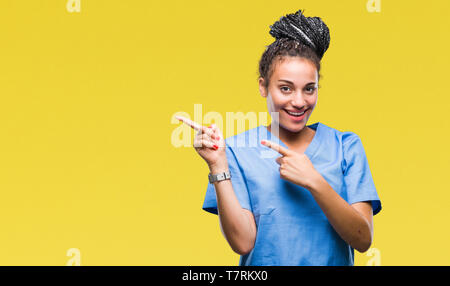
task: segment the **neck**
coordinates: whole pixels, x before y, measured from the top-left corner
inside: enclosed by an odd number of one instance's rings
[[[308,137],[310,128],[305,125],[301,130],[297,132],[293,132],[288,130],[284,128],[280,125],[278,125],[279,127],[279,133],[278,135],[279,139],[289,146],[294,146],[301,145],[306,138]],[[273,124],[270,124],[267,128],[271,133],[271,125]]]

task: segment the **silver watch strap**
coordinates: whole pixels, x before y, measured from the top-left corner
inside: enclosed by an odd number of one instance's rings
[[[212,183],[219,181],[220,181],[232,178],[231,177],[231,174],[228,169],[228,171],[222,172],[217,174],[213,174],[209,173],[208,178],[209,176],[209,182]]]

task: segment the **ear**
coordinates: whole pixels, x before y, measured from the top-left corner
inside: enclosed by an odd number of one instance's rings
[[[266,90],[264,86],[265,81],[264,80],[262,77],[259,77],[259,90],[262,97],[266,98],[267,96]]]

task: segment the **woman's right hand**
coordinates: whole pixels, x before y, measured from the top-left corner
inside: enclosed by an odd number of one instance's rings
[[[203,126],[191,120],[181,116],[174,116],[179,120],[185,123],[194,129],[198,131],[194,139],[194,143],[193,145],[198,154],[205,160],[209,167],[211,171],[215,170],[220,171],[225,171],[228,167],[225,148],[225,141],[223,137],[222,132],[213,124],[208,127]]]

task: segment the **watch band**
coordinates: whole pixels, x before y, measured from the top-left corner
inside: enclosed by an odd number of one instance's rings
[[[228,169],[228,171],[222,172],[217,174],[213,174],[209,173],[208,178],[209,178],[209,182],[212,183],[224,180],[229,179],[231,178],[231,174]]]

